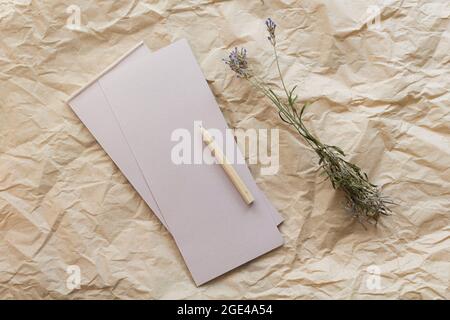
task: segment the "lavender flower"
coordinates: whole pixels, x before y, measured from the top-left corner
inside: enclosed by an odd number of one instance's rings
[[[247,51],[244,47],[239,50],[236,46],[235,48],[229,55],[228,59],[223,59],[223,60],[231,69],[233,71],[240,77],[244,78],[248,78],[251,76],[251,72],[248,66],[247,57]]]
[[[272,44],[273,45],[275,45],[276,41],[275,34],[276,25],[274,21],[270,18],[268,18],[265,23],[267,28],[267,30],[269,34],[268,39]]]
[[[370,182],[367,175],[356,165],[344,159],[345,153],[338,147],[322,143],[319,139],[309,132],[303,121],[302,117],[308,103],[304,104],[300,109],[297,103],[297,96],[294,92],[296,87],[288,89],[284,81],[280,67],[276,45],[275,31],[276,25],[269,17],[265,22],[268,33],[268,39],[273,47],[274,57],[279,75],[282,88],[285,96],[281,96],[277,93],[265,82],[256,75],[252,74],[247,62],[247,50],[235,48],[229,55],[229,59],[224,61],[238,76],[246,79],[257,89],[270,99],[277,108],[281,120],[294,128],[319,157],[319,165],[331,183],[334,189],[339,189],[344,191],[347,202],[347,207],[353,216],[361,222],[365,220],[372,221],[376,224],[380,216],[392,213],[389,205],[396,204],[391,200],[383,196],[379,188]]]

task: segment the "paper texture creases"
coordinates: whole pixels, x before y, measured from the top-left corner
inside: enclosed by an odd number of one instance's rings
[[[398,2],[321,0],[300,1],[158,2],[78,1],[41,2],[9,1],[0,3],[0,237],[0,298],[101,298],[372,298],[449,298],[450,242],[450,170],[450,131],[449,22],[450,10],[448,1],[411,0]],[[65,102],[68,97],[142,39],[153,51],[182,38],[187,38],[230,127],[235,128],[280,128],[280,170],[276,176],[260,175],[260,164],[250,166],[258,185],[286,219],[280,229],[286,241],[285,246],[199,289],[195,287],[169,234]],[[348,217],[342,207],[342,195],[336,193],[320,174],[314,154],[281,122],[272,106],[241,79],[236,79],[221,61],[236,46],[245,45],[255,69],[271,83],[278,81],[263,23],[269,15],[276,22],[281,68],[289,85],[298,84],[299,100],[313,102],[306,114],[307,126],[326,143],[340,146],[387,194],[399,202],[392,217],[381,220],[377,228],[364,229]],[[72,265],[80,266],[81,288],[72,290],[67,287],[68,268]],[[65,10],[75,3],[80,9],[80,25],[78,29],[66,27],[70,14]],[[381,25],[365,23],[369,6],[379,8]]]

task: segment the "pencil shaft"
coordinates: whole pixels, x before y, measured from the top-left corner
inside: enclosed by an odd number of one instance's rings
[[[202,127],[201,128],[202,138],[205,143],[212,153],[227,175],[240,194],[248,206],[254,201],[254,198],[250,191],[236,171],[232,165],[217,146],[208,131]]]

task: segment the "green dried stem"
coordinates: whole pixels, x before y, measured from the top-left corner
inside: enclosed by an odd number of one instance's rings
[[[246,49],[236,49],[229,55],[229,59],[224,61],[238,76],[247,80],[257,89],[265,95],[276,106],[281,120],[295,129],[315,152],[319,158],[319,165],[323,170],[323,172],[331,182],[333,188],[344,192],[346,200],[346,209],[360,222],[368,221],[376,224],[382,215],[389,215],[391,211],[389,205],[394,204],[390,199],[383,196],[378,186],[370,182],[366,174],[356,165],[344,159],[345,154],[339,147],[323,144],[320,140],[310,133],[304,123],[302,118],[308,103],[304,104],[299,110],[297,106],[297,97],[294,93],[296,86],[289,90],[285,84],[280,67],[276,46],[275,29],[276,25],[269,19],[265,22],[269,33],[268,38],[273,48],[275,62],[285,97],[283,98],[273,91],[269,85],[255,75],[249,67],[246,58]]]

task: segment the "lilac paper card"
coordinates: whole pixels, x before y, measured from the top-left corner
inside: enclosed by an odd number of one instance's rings
[[[167,225],[161,212],[144,177],[132,152],[112,111],[105,95],[98,83],[94,82],[69,102],[73,110],[108,154],[121,171],[167,229]]]
[[[225,132],[226,124],[186,41],[180,41],[151,54],[145,46],[139,47],[124,60],[99,79],[98,83],[107,98],[126,139],[153,194],[156,201],[197,285],[204,283],[277,247],[283,244],[283,240],[274,221],[273,211],[253,180],[246,165],[235,165],[235,169],[244,180],[255,197],[255,202],[250,206],[246,205],[219,165],[175,165],[171,158],[171,150],[174,144],[171,140],[171,134],[178,128],[192,129],[195,120],[201,120],[206,128],[216,128]],[[193,139],[201,139],[198,135]]]
[[[99,85],[97,79],[70,100],[69,104],[77,115],[83,122],[103,148],[108,154],[128,180],[167,229],[168,227],[153,195],[147,184],[135,158],[124,136],[121,128],[112,110],[102,89]],[[262,195],[270,208],[276,225],[278,225],[284,220],[281,216],[267,199],[263,193]],[[242,156],[238,151],[236,155],[243,163]],[[128,54],[117,62],[119,62],[128,55]],[[143,46],[142,42],[139,46]]]

